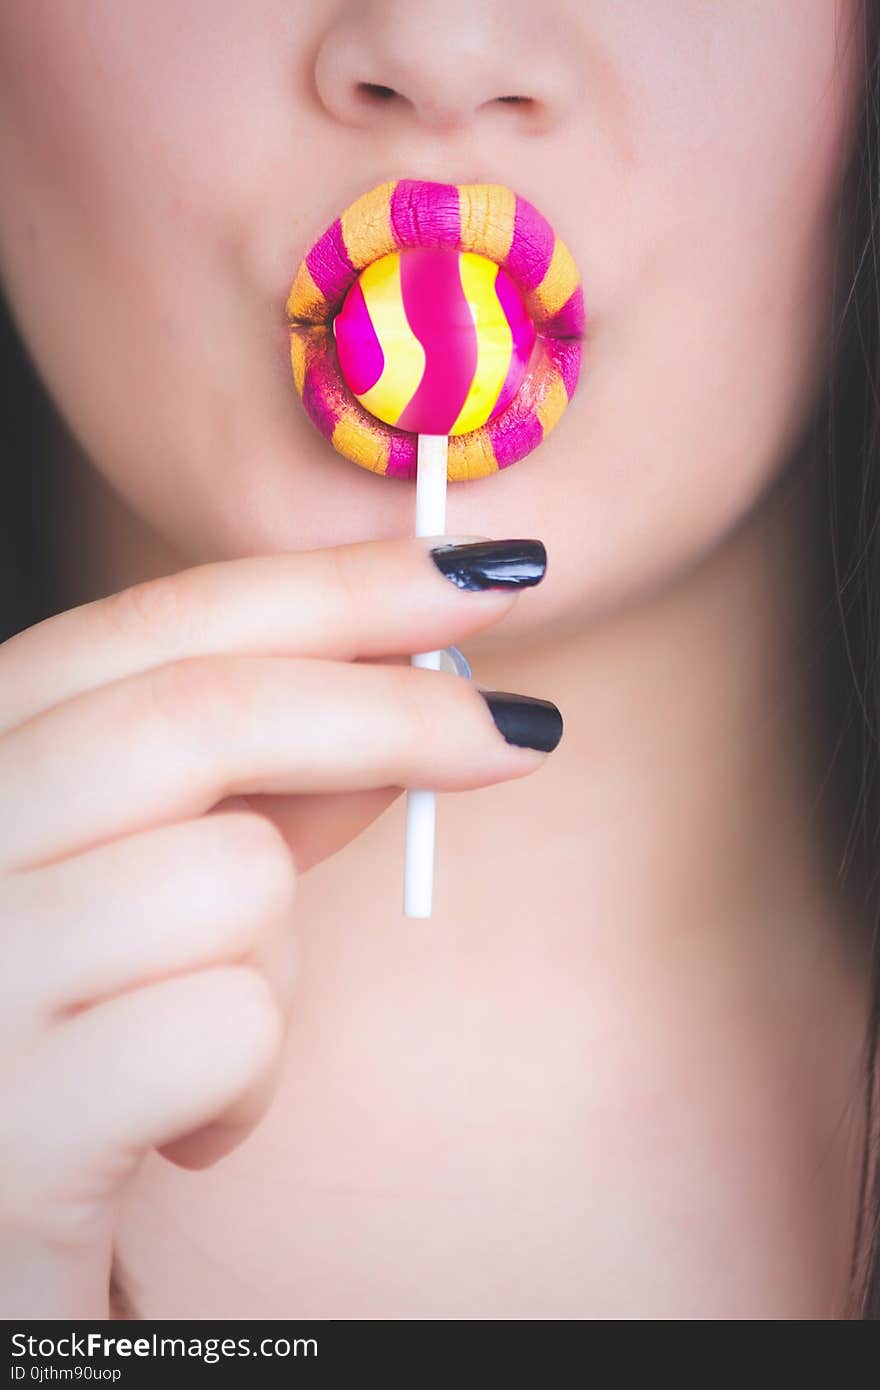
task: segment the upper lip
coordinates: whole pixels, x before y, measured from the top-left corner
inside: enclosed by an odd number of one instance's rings
[[[560,338],[581,339],[584,335],[583,295],[578,274],[568,250],[538,209],[502,184],[449,185],[415,180],[402,180],[374,187],[346,208],[317,239],[301,262],[287,300],[287,320],[291,326],[327,325],[335,316],[347,292],[365,266],[388,252],[411,246],[441,246],[480,253],[504,267],[519,288],[539,332]]]

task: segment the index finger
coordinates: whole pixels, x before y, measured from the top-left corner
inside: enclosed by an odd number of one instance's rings
[[[453,539],[439,536],[363,542],[299,552],[255,556],[202,564],[169,576],[137,584],[114,594],[53,616],[11,638],[0,647],[0,734],[74,695],[183,657],[229,653],[308,656],[343,660],[435,650],[461,640],[494,622],[513,605],[516,589],[495,587],[465,592],[441,573],[426,552]]]

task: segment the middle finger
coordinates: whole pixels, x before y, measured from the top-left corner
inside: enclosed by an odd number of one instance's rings
[[[327,793],[393,786],[467,790],[526,775],[542,764],[544,753],[508,743],[497,728],[487,703],[473,684],[448,673],[401,666],[276,657],[221,656],[176,661],[65,701],[0,737],[0,787],[27,789],[14,803],[11,791],[0,820],[0,867],[15,872],[141,830],[204,813],[224,798],[239,793]],[[560,719],[555,708],[542,701],[553,725]]]

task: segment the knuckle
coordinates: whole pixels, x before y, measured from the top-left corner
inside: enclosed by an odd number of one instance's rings
[[[293,892],[292,856],[274,843],[282,838],[264,818],[255,814],[230,812],[222,814],[209,814],[159,832],[162,839],[162,903],[177,926],[173,944],[169,942],[169,951],[176,952],[186,942],[200,950],[207,947],[214,958],[234,962],[250,955],[265,937],[269,924],[291,916]]]
[[[268,818],[256,812],[233,811],[209,818],[217,823],[219,833],[216,848],[227,879],[232,878],[234,894],[252,906],[258,917],[281,915],[291,908],[296,894],[297,876],[293,855],[283,835]]]
[[[219,725],[224,728],[229,705],[229,664],[215,657],[189,657],[165,663],[146,672],[142,678],[147,712],[157,720],[163,735],[169,728],[188,738],[209,733]]]
[[[214,1003],[219,1017],[223,1017],[236,1034],[236,1055],[242,1069],[258,1071],[273,1061],[282,1045],[285,1028],[285,1020],[282,1008],[265,977],[258,969],[245,965],[229,965],[217,971],[215,977]]]
[[[198,639],[201,627],[196,614],[190,584],[184,572],[138,583],[123,589],[105,600],[105,611],[113,632],[143,634],[158,650],[172,655],[189,647]]]
[[[332,569],[332,576],[338,596],[341,611],[349,618],[354,617],[357,630],[370,621],[371,613],[366,602],[364,576],[362,569],[355,560],[356,547],[338,546],[328,550],[328,562]]]
[[[389,682],[392,688],[393,707],[397,709],[399,718],[398,733],[407,761],[411,763],[430,761],[439,750],[442,737],[442,725],[447,721],[440,716],[437,698],[440,692],[435,684],[435,679],[443,680],[443,673],[432,673],[427,680],[417,669],[403,666],[387,668]]]

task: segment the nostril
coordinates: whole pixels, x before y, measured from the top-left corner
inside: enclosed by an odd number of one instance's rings
[[[545,100],[543,96],[530,96],[519,93],[511,93],[498,96],[484,103],[482,109],[486,111],[495,111],[497,119],[505,125],[511,121],[510,129],[515,129],[523,135],[539,135],[552,128],[555,116],[553,103]],[[510,116],[501,116],[498,111],[502,108],[510,112]]]
[[[386,102],[392,100],[400,94],[394,89],[382,84],[368,82],[359,82],[356,87],[360,95],[368,100],[378,102]]]

